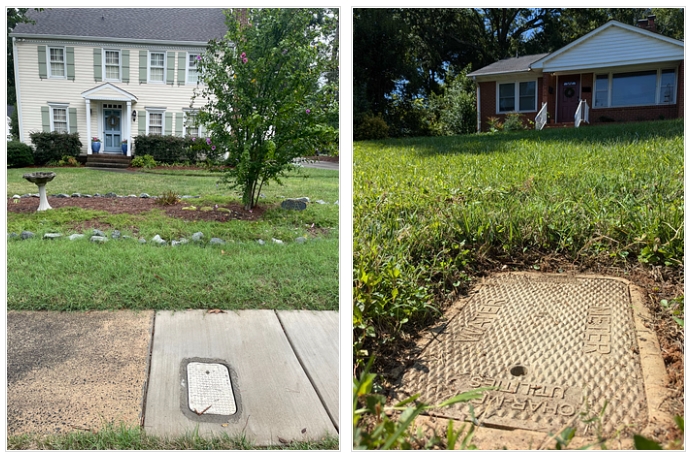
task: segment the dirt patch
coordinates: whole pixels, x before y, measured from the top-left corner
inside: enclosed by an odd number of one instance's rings
[[[150,211],[155,209],[162,210],[167,216],[190,221],[207,221],[226,222],[230,220],[239,220],[252,221],[260,219],[266,210],[265,206],[259,206],[247,212],[240,203],[231,203],[219,205],[209,205],[195,204],[194,199],[188,199],[174,205],[162,205],[157,203],[157,199],[132,197],[113,198],[99,197],[86,198],[82,197],[61,198],[49,197],[49,203],[53,209],[57,210],[70,207],[103,211],[114,214],[138,214]],[[35,213],[39,205],[39,198],[32,197],[19,199],[8,199],[7,206],[8,213]],[[194,206],[197,210],[191,210]],[[206,207],[204,212],[202,207]]]

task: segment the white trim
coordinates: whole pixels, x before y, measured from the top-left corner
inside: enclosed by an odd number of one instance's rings
[[[121,49],[106,48],[102,48],[102,81],[118,82],[122,82],[122,53]],[[118,79],[107,78],[106,66],[106,52],[117,52],[118,56]],[[112,64],[108,66],[113,66]]]
[[[62,46],[46,46],[46,55],[47,77],[50,79],[67,79],[67,68],[66,47]],[[52,75],[51,64],[52,63],[50,49],[58,49],[62,50],[63,62],[63,75],[61,76]]]
[[[160,40],[127,38],[113,38],[107,37],[85,36],[55,35],[39,35],[23,33],[11,33],[10,36],[20,41],[22,40],[42,42],[50,42],[48,40],[63,40],[67,42],[78,41],[84,41],[91,45],[98,45],[104,42],[108,43],[128,45],[133,42],[135,46],[144,47],[151,45],[180,46],[193,46],[206,48],[208,42],[190,41]]]
[[[49,114],[50,128],[51,132],[55,132],[54,117],[54,109],[60,109],[65,111],[65,118],[66,130],[65,132],[69,134],[70,129],[69,118],[69,103],[63,102],[47,102],[49,109]]]
[[[21,100],[20,91],[20,82],[18,60],[18,53],[17,49],[16,38],[13,38],[13,58],[15,81],[16,105],[19,127],[19,140],[23,142],[23,121]]]
[[[146,129],[145,131],[146,135],[150,135],[150,114],[154,113],[155,114],[161,114],[161,135],[165,135],[165,118],[166,108],[150,107],[145,107],[146,115]]]
[[[138,101],[138,98],[134,95],[116,86],[109,82],[107,82],[88,90],[81,93],[81,96],[86,99],[94,100],[115,101]],[[97,93],[107,88],[112,89],[122,96],[121,98],[115,97],[111,95],[105,95],[101,96],[97,95]]]
[[[506,114],[514,112],[522,113],[527,112],[537,112],[538,94],[538,79],[518,80],[513,80],[504,82],[498,81],[495,84],[496,101],[495,110],[495,114]],[[535,86],[534,108],[530,110],[520,110],[520,83],[534,82]],[[500,110],[500,85],[508,85],[513,83],[514,87],[514,109],[503,111]]]
[[[91,107],[90,103],[91,103],[90,99],[86,98],[85,97],[86,118],[87,136],[88,140],[87,147],[87,155],[92,155],[91,143],[92,139],[91,132]]]
[[[152,84],[166,84],[166,80],[167,66],[166,67],[167,59],[167,52],[163,50],[164,51],[153,50],[155,51],[148,50],[147,59],[147,83]],[[151,79],[151,54],[163,54],[163,68],[162,66],[163,71],[162,76],[163,74],[163,79],[159,81],[155,81]]]

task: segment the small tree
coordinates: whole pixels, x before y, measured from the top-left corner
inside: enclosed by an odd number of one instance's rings
[[[324,147],[326,141],[338,140],[332,117],[338,106],[336,89],[338,81],[333,76],[337,59],[333,58],[338,19],[337,11],[310,9],[252,9],[227,11],[228,34],[219,41],[211,41],[206,54],[199,56],[197,66],[202,83],[196,95],[206,100],[206,105],[200,109],[199,119],[210,133],[213,144],[228,151],[231,168],[227,168],[224,180],[233,189],[240,188],[245,208],[250,209],[257,204],[262,186],[272,180],[280,184],[279,178],[293,168],[292,159]]]

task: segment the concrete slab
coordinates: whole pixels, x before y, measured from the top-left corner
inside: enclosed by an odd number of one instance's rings
[[[574,427],[579,438],[585,441],[597,431],[606,437],[626,436],[633,432],[646,434],[659,422],[672,419],[660,411],[661,404],[669,395],[664,365],[654,333],[642,323],[647,317],[640,289],[623,279],[592,275],[551,275],[539,273],[506,273],[488,277],[475,289],[470,297],[458,301],[447,314],[446,321],[430,330],[420,345],[422,353],[402,377],[399,399],[420,391],[422,402],[436,403],[468,390],[490,387],[481,399],[472,402],[475,416],[484,427],[478,433],[479,449],[500,449],[499,441],[510,449],[526,449],[547,446],[552,441],[548,433],[557,433],[565,427]],[[440,422],[445,427],[449,419],[469,420],[469,407],[458,404],[447,408],[430,411],[426,424]]]
[[[338,312],[334,311],[278,311],[277,314],[291,345],[322,401],[334,425],[338,428],[339,378],[338,374],[339,366],[338,331],[339,333]]]
[[[7,425],[9,435],[32,432],[44,434],[99,429],[106,423],[139,425],[149,353],[149,345],[154,311],[132,312],[128,311],[72,313],[58,312],[25,312],[9,311],[7,315]]]
[[[251,442],[259,446],[308,439],[321,439],[325,434],[338,435],[316,392],[294,354],[275,313],[267,310],[243,311],[236,313],[207,313],[203,311],[191,310],[182,312],[160,311],[156,316],[144,426],[148,434],[162,436],[174,436],[198,430],[199,435],[243,435]],[[186,398],[187,390],[184,368],[191,361],[221,363],[228,367],[238,412],[231,416],[199,414],[188,411]]]

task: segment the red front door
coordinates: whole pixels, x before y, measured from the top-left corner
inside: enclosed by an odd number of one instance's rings
[[[559,82],[558,105],[558,113],[556,121],[561,123],[574,121],[574,116],[579,103],[580,95],[580,75],[573,75],[569,76],[559,76]]]

